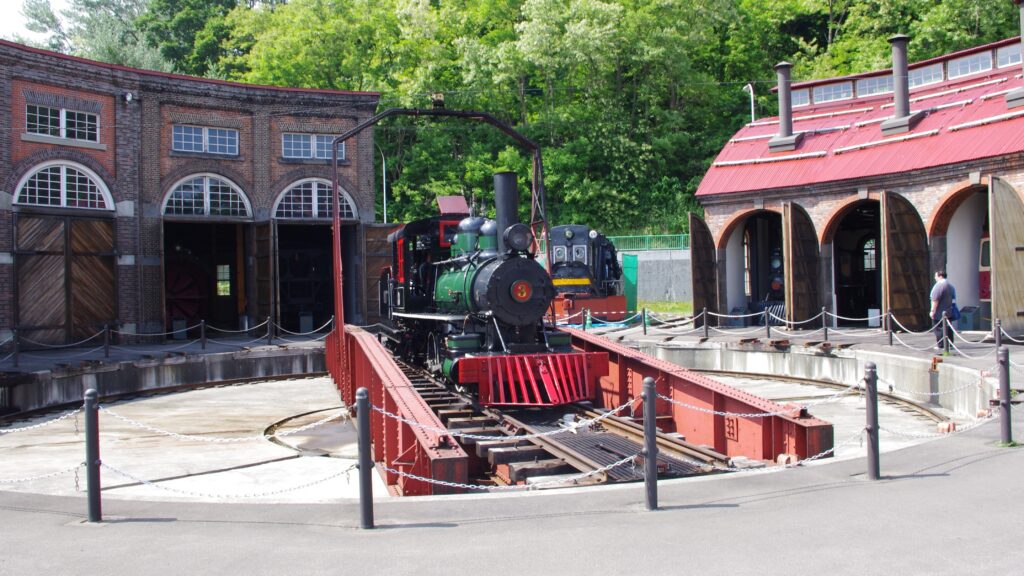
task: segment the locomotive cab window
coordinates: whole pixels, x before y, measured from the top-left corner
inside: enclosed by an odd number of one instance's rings
[[[990,242],[989,238],[982,238],[980,245],[980,255],[979,260],[981,269],[987,270],[991,267],[990,260],[991,257],[990,252]]]

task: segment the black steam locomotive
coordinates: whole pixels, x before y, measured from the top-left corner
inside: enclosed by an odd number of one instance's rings
[[[463,198],[439,198],[442,215],[410,222],[389,235],[393,264],[383,271],[381,279],[381,313],[390,321],[389,346],[404,359],[443,375],[449,382],[473,391],[481,404],[546,406],[591,399],[597,379],[607,373],[605,354],[573,351],[569,334],[544,325],[543,319],[555,296],[555,288],[546,270],[534,259],[536,242],[529,227],[517,221],[518,194],[514,172],[495,174],[495,220],[471,216]]]

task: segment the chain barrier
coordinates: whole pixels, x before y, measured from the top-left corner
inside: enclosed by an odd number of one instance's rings
[[[212,330],[224,333],[233,333],[238,334],[245,333],[260,329],[268,324],[270,320],[268,319],[257,325],[244,329],[236,330],[232,330],[224,329],[213,326],[209,324],[206,325],[207,331]]]
[[[317,342],[325,340],[331,333],[327,333],[317,338],[314,338],[306,340],[294,340],[282,337],[278,337],[275,339],[291,344],[300,344],[313,342]]]
[[[927,351],[936,350],[936,345],[931,344],[922,348],[913,346],[905,342],[898,334],[894,332],[893,335],[894,340],[898,342],[903,346],[909,349],[917,351]]]
[[[863,435],[866,430],[866,427],[859,430],[841,443],[819,453],[795,462],[783,465],[766,466],[761,468],[744,468],[738,469],[733,467],[721,466],[714,466],[714,470],[734,474],[756,474],[775,473],[800,466],[804,464],[818,460],[832,454],[841,448],[845,447],[858,442],[863,443]]]
[[[1000,327],[1000,333],[1001,331],[1003,337],[1015,343],[1022,344],[1024,344],[1024,339],[1019,340],[1014,338],[1008,334],[1005,330]]]
[[[615,321],[607,321],[596,318],[592,316],[592,323],[604,325],[615,325],[628,324],[639,318],[643,315],[639,313],[637,313],[625,318],[621,320]]]
[[[655,333],[670,336],[681,336],[691,334],[702,331],[703,327],[699,327],[678,331],[672,328],[660,328],[651,326],[647,328],[649,334]]]
[[[868,321],[884,318],[884,314],[873,315],[862,318],[854,318],[842,316],[828,311],[827,310],[823,313],[832,317],[837,320],[847,321],[852,322],[870,322]]]
[[[781,416],[794,413],[799,410],[795,408],[787,409],[783,411],[773,412],[747,413],[734,413],[718,411],[697,406],[678,401],[659,393],[658,397],[663,400],[675,405],[699,412],[718,416],[729,417],[759,418]]]
[[[128,332],[112,328],[110,332],[128,336],[150,337],[163,336],[170,336],[182,332],[186,332],[200,327],[201,323],[167,332],[148,333]]]
[[[996,353],[997,349],[993,347],[986,352],[982,354],[978,355],[971,355],[966,353],[956,345],[954,341],[950,340],[950,347],[954,350],[960,355],[966,358],[971,359],[979,359],[987,357],[992,355]]]
[[[10,485],[30,482],[52,478],[76,471],[86,466],[86,462],[80,462],[79,464],[59,471],[35,476],[15,479],[0,479],[0,485]],[[77,491],[77,474],[76,477],[76,493]]]
[[[0,342],[0,347],[2,347],[7,344],[13,342],[14,339],[13,336],[9,338]]]
[[[872,338],[886,335],[885,332],[880,331],[868,332],[852,332],[830,327],[829,329],[830,333],[854,338]]]
[[[718,333],[726,335],[743,336],[755,334],[764,332],[764,328],[759,327],[748,331],[743,331],[739,332],[728,330],[723,330],[712,326],[708,326],[709,330]]]
[[[5,362],[14,356],[14,355],[13,351],[11,354],[9,354],[1,359],[0,360],[0,364],[4,363]]]
[[[75,347],[86,343],[104,334],[105,330],[101,329],[100,331],[80,341],[68,344],[58,345],[53,345],[35,341],[23,336],[19,336],[19,340],[34,345],[49,349],[59,349]]]
[[[937,328],[945,321],[945,319],[941,319],[933,324],[930,328],[926,329],[925,331],[917,332],[910,330],[900,322],[896,316],[892,314],[892,319],[895,324],[904,332],[908,334],[917,335],[926,335],[924,334],[934,333]]]
[[[891,434],[902,437],[916,439],[930,439],[947,437],[957,435],[974,429],[993,421],[999,420],[993,416],[987,418],[983,418],[969,425],[962,428],[958,427],[955,431],[940,433],[931,433],[927,434],[907,431],[903,430],[894,430],[879,425],[879,430]]]
[[[274,324],[278,330],[294,336],[307,336],[319,333],[322,330],[334,322],[334,318],[328,319],[328,321],[318,328],[312,331],[308,332],[293,332],[288,330],[281,325],[276,323]]]
[[[763,312],[757,312],[753,313],[736,315],[722,314],[716,313],[709,310],[707,313],[711,316],[717,317],[718,318],[737,319],[756,317],[760,317],[763,316]]]
[[[774,332],[790,337],[809,337],[815,334],[824,330],[825,329],[820,327],[812,331],[796,333],[797,332],[788,332],[783,330],[779,328],[773,328],[773,332]]]
[[[546,432],[522,435],[509,436],[510,439],[519,440],[525,440],[548,437],[569,432],[574,432],[579,429],[591,426],[608,418],[635,404],[640,398],[636,397],[615,409],[592,419],[578,420],[569,425],[562,428]],[[371,403],[369,408],[389,418],[423,430],[459,438],[482,441],[493,440],[497,438],[492,435],[476,435],[463,433],[433,426],[410,420]]]
[[[921,392],[910,390],[901,389],[892,382],[879,377],[878,382],[887,386],[890,392],[894,392],[907,395],[906,394],[927,397],[934,397],[957,393],[966,390],[973,388],[980,389],[982,385],[982,381],[969,383],[954,389],[936,392]],[[981,370],[983,374],[987,370]],[[982,373],[983,378],[985,377]]]
[[[574,476],[529,484],[515,485],[488,485],[464,484],[424,477],[385,466],[381,467],[389,472],[407,478],[445,487],[468,490],[485,491],[530,490],[559,486],[570,483],[575,483],[595,475],[605,473],[628,462],[633,462],[635,467],[635,460],[642,455],[638,453],[597,469]]]
[[[235,500],[263,498],[297,491],[327,482],[344,475],[348,478],[349,474],[359,466],[354,464],[343,470],[323,478],[295,486],[256,493],[255,492],[239,494],[222,494],[204,493],[170,487],[154,482],[143,479],[105,463],[101,462],[101,466],[136,483],[160,490],[191,497],[218,500]]]
[[[820,312],[814,316],[805,320],[801,321],[790,321],[784,318],[779,317],[769,310],[768,313],[770,317],[781,323],[789,325],[799,325],[808,323],[813,322],[821,318],[824,312]]]
[[[264,342],[268,339],[265,335],[240,343],[235,343],[209,338],[207,340],[208,343],[213,343],[225,346],[229,346],[241,349],[246,347],[257,342]]]
[[[43,360],[54,361],[85,357],[101,350],[105,347],[101,345],[86,351],[74,354],[67,355],[63,355],[58,358],[54,358],[31,353],[21,352],[21,356]]]
[[[158,350],[140,349],[136,349],[120,346],[111,345],[110,348],[114,350],[137,354],[146,354],[151,352],[156,353],[162,353],[180,351],[193,345],[200,341],[200,339],[196,339],[187,342],[184,344],[170,348],[161,348]]]
[[[145,424],[119,414],[101,405],[98,409],[130,425],[147,431],[156,434],[173,438],[177,440],[195,441],[218,444],[260,441],[290,436],[315,428],[340,417],[344,422],[350,418],[345,410],[340,414],[332,415],[307,425],[298,428],[275,433],[270,435],[262,434],[249,436],[226,438],[199,436],[168,431]]]
[[[954,334],[954,343],[957,336],[965,343],[974,344],[982,344],[986,342],[986,339],[990,337],[989,333],[980,340],[972,340],[968,339],[959,331],[956,328],[952,323],[948,323],[950,328]]]
[[[23,432],[25,431],[42,428],[62,421],[72,417],[76,415],[84,410],[84,405],[74,410],[69,411],[58,417],[38,424],[19,428],[5,429],[0,428],[0,435],[11,433]]]

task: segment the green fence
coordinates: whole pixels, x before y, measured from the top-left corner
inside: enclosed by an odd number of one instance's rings
[[[654,235],[632,236],[610,236],[608,238],[615,246],[618,251],[639,251],[662,250],[685,250],[689,249],[689,234],[676,234],[674,235]]]

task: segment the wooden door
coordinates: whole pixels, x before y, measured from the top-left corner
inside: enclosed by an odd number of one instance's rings
[[[882,275],[882,309],[891,311],[897,320],[910,330],[924,330],[932,324],[929,316],[931,283],[929,268],[929,256],[926,230],[915,208],[908,200],[896,193],[884,192],[881,199]]]
[[[716,271],[715,246],[714,239],[706,223],[694,213],[689,213],[689,224],[691,255],[691,274],[693,289],[693,309],[695,315],[700,313],[705,307],[710,312],[718,313],[718,289]],[[703,320],[697,325],[703,325]],[[717,323],[712,321],[712,325]]]
[[[1004,180],[992,177],[989,189],[989,209],[992,301],[992,318],[1000,320],[1003,329],[1013,334],[1024,334],[1024,203],[1014,188]]]
[[[392,225],[385,225],[375,224],[364,226],[366,251],[364,277],[365,275],[365,286],[367,323],[376,323],[380,321],[380,289],[378,284],[380,280],[382,270],[391,265],[391,248],[386,236],[396,227]]]
[[[116,265],[114,251],[114,222],[107,220],[71,219],[69,244],[70,260],[69,272],[70,278],[69,291],[72,340],[78,341],[93,335],[106,324],[112,324],[116,318]]]
[[[17,327],[29,346],[34,342],[53,345],[79,341],[94,335],[102,329],[104,324],[113,324],[116,320],[117,302],[114,221],[22,214],[17,217],[16,225]]]
[[[276,303],[278,289],[275,271],[276,255],[276,222],[272,220],[255,224],[255,276],[256,304],[254,311],[256,325],[262,322],[269,316],[273,317],[275,322],[280,326],[280,320]]]
[[[785,306],[786,320],[793,322],[800,322],[819,314],[821,303],[818,274],[820,266],[817,235],[812,220],[803,208],[786,201],[783,206],[783,235]]]

